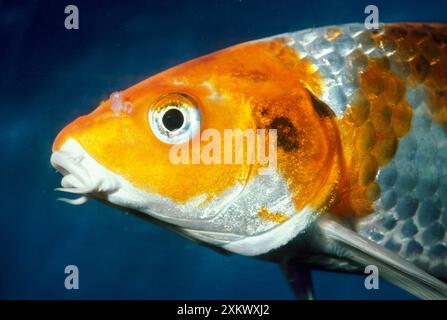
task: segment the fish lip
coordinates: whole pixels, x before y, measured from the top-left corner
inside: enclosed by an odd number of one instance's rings
[[[84,196],[92,196],[99,197],[106,193],[108,194],[117,190],[116,184],[107,177],[104,177],[89,171],[85,162],[87,152],[84,150],[73,150],[64,144],[59,150],[53,152],[50,158],[51,165],[63,176],[61,180],[61,188],[56,188],[55,190],[67,193],[78,194]],[[60,199],[64,201],[68,199]]]
[[[69,187],[74,188],[85,187],[90,179],[87,171],[83,170],[82,166],[79,165],[80,159],[74,157],[68,153],[63,151],[57,151],[52,153],[50,160],[51,165],[63,176],[61,183],[62,183],[62,187],[67,188]],[[65,178],[66,184],[63,183]],[[70,183],[69,178],[72,178]]]

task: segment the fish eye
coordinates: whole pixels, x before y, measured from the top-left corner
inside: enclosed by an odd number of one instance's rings
[[[151,129],[157,138],[161,141],[168,144],[177,144],[185,142],[192,138],[200,127],[200,113],[196,103],[190,96],[182,93],[170,93],[157,99],[150,109],[148,115],[149,122]]]

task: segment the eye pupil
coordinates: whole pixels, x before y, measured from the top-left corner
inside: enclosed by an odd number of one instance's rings
[[[170,109],[165,112],[165,113],[162,118],[162,122],[166,129],[170,131],[174,131],[182,127],[182,126],[184,122],[184,118],[183,114],[180,110],[176,109]]]

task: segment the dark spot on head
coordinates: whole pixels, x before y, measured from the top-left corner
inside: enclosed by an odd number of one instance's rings
[[[286,117],[278,117],[274,118],[270,124],[269,129],[277,129],[277,141],[278,147],[282,148],[284,151],[289,152],[296,150],[299,146],[298,131],[290,120]]]
[[[264,115],[264,117],[268,115],[269,113],[267,108],[263,107],[261,110],[261,112],[260,112],[263,117]]]

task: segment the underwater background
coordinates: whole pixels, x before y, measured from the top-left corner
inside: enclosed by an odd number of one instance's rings
[[[0,174],[0,299],[294,299],[293,294],[277,265],[239,256],[226,256],[182,238],[172,232],[94,201],[78,207],[55,201],[59,195],[52,190],[60,185],[60,177],[49,164],[52,141],[61,128],[77,117],[90,111],[113,92],[125,88],[174,65],[237,43],[309,27],[365,21],[364,9],[369,3],[379,6],[380,22],[407,21],[447,22],[447,1],[433,0],[373,1],[258,1],[235,0],[181,1],[0,1]],[[363,276],[314,271],[313,276],[317,299],[416,299],[409,294],[381,279],[379,290],[365,290]],[[66,30],[64,8],[71,4],[77,5],[80,15],[80,30]],[[79,269],[79,290],[65,290],[66,265],[76,265]]]

